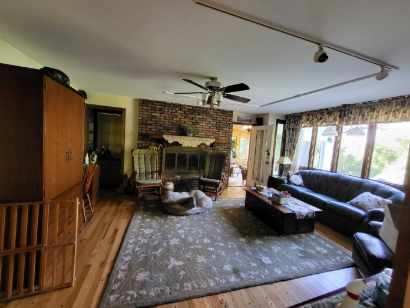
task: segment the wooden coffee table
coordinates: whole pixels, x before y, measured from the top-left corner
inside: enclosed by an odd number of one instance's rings
[[[314,212],[314,216],[312,217],[297,218],[295,212],[279,204],[274,204],[269,198],[250,188],[245,188],[246,193],[245,204],[245,208],[253,212],[254,213],[281,235],[295,234],[313,232],[316,218],[323,211],[291,196],[293,202],[294,202],[309,209]]]

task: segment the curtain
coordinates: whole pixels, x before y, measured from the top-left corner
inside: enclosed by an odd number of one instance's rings
[[[328,109],[324,109],[310,112],[306,112],[302,114],[301,125],[303,127],[316,127],[321,126],[336,125],[340,123],[341,119],[341,115],[343,110],[339,108],[330,108]]]
[[[299,115],[291,115],[286,117],[285,132],[286,139],[285,146],[285,156],[289,157],[293,162],[295,155],[295,153],[296,149],[300,132],[301,128],[301,116]]]
[[[300,165],[299,156],[300,158],[300,153],[303,147],[302,148],[302,143],[300,139],[301,139],[300,129],[298,135],[294,152],[292,160],[292,163],[290,167],[289,174],[293,174],[299,170]]]
[[[300,118],[300,127],[316,127],[320,126],[344,124],[345,125],[364,124],[386,122],[401,122],[410,121],[410,96],[401,96],[358,104],[347,105],[331,108],[290,115],[286,118],[293,119]]]
[[[332,125],[350,125],[376,123],[391,122],[403,122],[410,121],[410,95],[396,97],[370,102],[349,105],[295,114],[287,115],[285,129],[286,134],[285,155],[292,160],[291,172],[297,170],[298,147],[298,141],[300,133],[302,127],[314,127]]]
[[[343,117],[343,124],[349,125],[354,124],[362,124],[386,122],[401,122],[410,121],[410,96],[402,96],[393,98],[380,100],[375,102],[343,106],[342,119]]]

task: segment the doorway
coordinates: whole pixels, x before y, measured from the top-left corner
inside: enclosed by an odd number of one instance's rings
[[[93,152],[97,154],[99,164],[101,169],[100,180],[100,188],[104,190],[117,190],[121,185],[123,180],[124,158],[125,126],[125,109],[121,108],[110,107],[91,105],[87,105],[87,121],[86,129],[87,151],[90,156]]]
[[[251,135],[250,139],[249,152],[250,152],[249,156],[247,178],[247,186],[254,186],[257,184],[267,185],[266,184],[269,177],[272,173],[272,153],[274,145],[273,142],[273,138],[275,129],[275,125],[268,125],[266,126],[256,126],[252,127],[250,135]]]
[[[280,157],[284,156],[285,154],[285,143],[286,139],[285,130],[285,120],[277,119],[276,124],[275,134],[274,141],[274,148],[272,160],[272,175],[277,176],[283,173],[283,165],[280,165],[278,161],[279,161]]]
[[[231,159],[229,179],[229,186],[234,187],[239,187],[246,186],[247,169],[249,150],[250,138],[250,134],[252,126],[250,125],[234,124],[232,134],[232,142]]]

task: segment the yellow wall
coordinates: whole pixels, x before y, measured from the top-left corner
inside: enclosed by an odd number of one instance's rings
[[[131,151],[136,145],[137,140],[138,136],[138,100],[129,97],[123,96],[116,96],[97,93],[88,93],[87,105],[88,104],[123,108],[126,110],[125,121],[125,129],[124,164],[124,171],[129,177],[131,174],[133,169],[132,160],[132,156]]]
[[[251,126],[249,126],[249,129],[244,129],[245,127],[247,128],[247,126],[234,124],[233,127],[232,135],[232,139],[236,139],[236,149],[237,157],[233,160],[235,161],[241,166],[245,168],[247,168],[248,156],[248,150],[245,155],[241,156],[240,149],[240,145],[241,139],[246,139],[249,143],[250,139],[250,130]]]
[[[0,41],[0,63],[10,64],[20,66],[35,68],[40,68],[43,66],[37,62],[33,59],[27,56],[6,42],[1,40]]]

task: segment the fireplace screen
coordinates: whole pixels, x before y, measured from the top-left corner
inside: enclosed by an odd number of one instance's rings
[[[163,173],[165,177],[182,176],[204,176],[207,170],[213,162],[210,162],[210,158],[212,152],[208,150],[199,148],[175,147],[164,147],[163,162]],[[222,165],[224,162],[224,155],[223,160]]]

